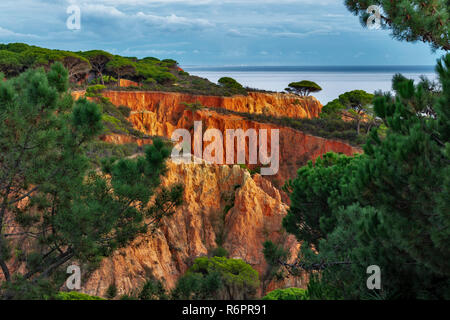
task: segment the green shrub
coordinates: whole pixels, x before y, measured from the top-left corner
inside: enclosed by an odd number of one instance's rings
[[[250,265],[239,259],[228,259],[224,257],[200,257],[195,260],[193,265],[188,270],[184,276],[180,278],[175,289],[173,290],[172,295],[175,299],[250,299],[254,296],[259,285],[259,276],[257,271],[253,269]]]
[[[309,296],[307,291],[305,289],[297,288],[288,288],[286,289],[279,289],[272,291],[266,295],[263,299],[264,300],[309,300]]]
[[[197,101],[198,102],[193,103],[189,103],[183,102],[182,104],[186,106],[186,108],[192,112],[194,112],[202,109],[205,108],[201,103]]]
[[[98,84],[100,85],[95,85],[91,86],[86,89],[86,97],[97,97],[101,96],[101,93],[105,88],[106,90],[106,86],[102,85]]]
[[[167,300],[168,296],[166,290],[163,285],[161,281],[153,278],[146,281],[138,297],[141,300]]]
[[[234,79],[229,77],[223,77],[218,80],[219,85],[231,91],[235,94],[246,94],[247,91],[246,90],[241,84]]]
[[[221,247],[218,247],[213,250],[212,255],[214,257],[228,257],[228,252],[225,248]]]
[[[107,298],[112,299],[116,297],[118,292],[117,287],[113,282],[108,288],[106,292],[106,294]]]
[[[56,300],[106,300],[100,297],[94,296],[78,292],[73,291],[71,292],[59,292],[56,296]]]

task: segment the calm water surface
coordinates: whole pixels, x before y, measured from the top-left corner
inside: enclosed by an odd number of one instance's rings
[[[437,79],[433,66],[395,66],[329,67],[198,67],[193,66],[183,68],[190,73],[208,79],[213,82],[217,82],[220,78],[225,76],[232,77],[245,86],[272,91],[283,91],[289,83],[302,80],[310,80],[319,84],[324,90],[313,95],[325,104],[336,98],[341,94],[348,91],[359,89],[372,93],[377,90],[390,91],[392,77],[397,73],[401,73],[408,78],[418,80],[422,74],[433,80]]]

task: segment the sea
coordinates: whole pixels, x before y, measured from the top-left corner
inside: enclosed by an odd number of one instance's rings
[[[434,70],[435,66],[231,66],[216,67],[198,66],[185,66],[183,69],[191,74],[204,78],[216,83],[222,77],[231,77],[235,79],[243,85],[251,88],[281,92],[287,87],[289,83],[304,80],[314,81],[322,87],[323,91],[313,94],[323,105],[339,97],[339,95],[348,91],[357,90],[364,90],[371,93],[380,90],[384,92],[391,91],[392,85],[392,79],[395,74],[400,73],[406,77],[418,81],[421,75],[427,76],[430,80],[437,80],[438,78]]]

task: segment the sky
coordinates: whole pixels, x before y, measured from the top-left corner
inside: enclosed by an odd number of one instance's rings
[[[406,43],[391,39],[388,31],[363,28],[358,18],[348,11],[341,0],[58,0],[0,0],[0,43],[21,42],[49,48],[78,51],[83,50],[101,49],[117,54],[142,58],[147,56],[176,59],[183,66],[199,65],[204,66],[244,66],[261,65],[280,66],[373,65],[433,65],[443,52],[433,53],[428,45],[421,43]],[[66,10],[74,5],[80,8],[80,30],[72,30],[67,27],[67,21],[72,13]]]

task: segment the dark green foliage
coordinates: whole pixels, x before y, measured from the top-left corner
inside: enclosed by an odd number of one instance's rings
[[[100,50],[91,50],[93,51],[81,52],[80,55],[89,60],[90,63],[93,71],[95,72],[98,77],[97,79],[99,79],[101,84],[103,85],[105,84],[103,74],[105,72],[107,64],[113,59],[113,55],[107,52]]]
[[[339,101],[345,108],[346,112],[345,116],[352,118],[356,122],[357,126],[357,131],[358,135],[360,134],[361,122],[366,119],[373,118],[372,106],[374,95],[366,92],[362,90],[352,90],[354,91],[347,92],[339,96]],[[374,119],[369,119],[372,121]]]
[[[171,293],[172,299],[177,300],[196,300],[219,299],[218,295],[223,286],[221,277],[218,272],[212,272],[204,275],[200,273],[189,273],[179,279],[175,288]]]
[[[293,234],[301,241],[306,241],[311,244],[317,246],[319,240],[324,238],[335,228],[337,221],[334,210],[342,205],[349,204],[353,201],[353,197],[348,197],[340,192],[340,185],[345,183],[346,176],[355,167],[354,163],[358,161],[359,157],[351,158],[344,155],[339,155],[332,153],[328,153],[316,160],[315,165],[311,161],[305,166],[298,170],[296,179],[288,181],[284,187],[285,191],[290,192],[291,205],[288,211],[288,215],[284,218],[283,223],[284,228],[289,232]]]
[[[89,143],[85,146],[85,153],[94,166],[100,167],[103,160],[107,158],[122,158],[129,157],[134,155],[143,153],[144,148],[135,143],[121,144],[116,144],[105,142],[100,140],[96,140]]]
[[[243,86],[234,79],[229,77],[223,77],[218,80],[219,85],[232,92],[235,94],[246,94],[246,91]]]
[[[288,251],[280,245],[276,244],[268,240],[263,243],[263,251],[264,257],[266,261],[269,266],[263,280],[266,281],[270,281],[274,279],[280,280],[284,278],[284,270],[280,271],[281,264],[286,262],[289,255]]]
[[[157,140],[145,150],[145,155],[134,159],[114,159],[104,160],[102,170],[96,170],[85,154],[86,146],[103,132],[102,113],[97,104],[83,99],[74,102],[70,94],[66,92],[68,82],[66,70],[59,64],[55,64],[47,74],[43,69],[25,71],[18,77],[0,83],[0,169],[0,266],[5,280],[1,294],[6,298],[17,298],[30,297],[27,292],[36,294],[35,298],[44,298],[50,283],[53,288],[58,288],[62,283],[58,275],[59,268],[72,259],[76,259],[81,263],[92,263],[112,253],[115,249],[125,246],[137,236],[158,225],[162,217],[170,215],[181,200],[182,188],[178,186],[158,192],[160,177],[165,171],[165,162],[171,151],[162,141]],[[11,240],[15,240],[16,248],[26,260],[25,274],[11,274],[5,262],[11,255]],[[16,233],[7,233],[12,224],[19,227]],[[150,206],[150,200],[156,195],[155,206]],[[16,206],[23,199],[25,204]]]
[[[263,244],[263,252],[266,262],[271,266],[279,266],[279,261],[284,261],[287,257],[288,253],[285,249],[271,241],[265,241]]]
[[[146,281],[141,291],[138,296],[139,300],[166,300],[168,299],[168,295],[166,290],[163,285],[162,282],[156,279],[153,278]]]
[[[18,275],[13,277],[14,281],[8,282],[3,282],[0,287],[0,294],[3,292],[9,292],[9,297],[13,298],[16,300],[49,300],[54,299],[58,291],[58,286],[55,282],[48,279],[38,279],[33,283],[24,278],[23,276]],[[0,295],[1,298],[7,298],[3,295]]]
[[[287,288],[285,289],[279,289],[272,291],[265,296],[264,295],[263,300],[309,300],[308,294],[306,290],[305,289],[297,288]]]
[[[23,67],[20,57],[21,56],[17,53],[5,50],[0,50],[0,72],[3,72],[6,77],[9,77],[16,76],[22,71]],[[1,80],[3,80],[3,76],[2,78]]]
[[[108,299],[114,299],[116,297],[118,292],[117,287],[114,282],[107,288],[106,295]]]
[[[114,56],[106,65],[106,69],[110,72],[114,73],[117,77],[118,81],[118,87],[120,82],[120,81],[123,76],[131,76],[135,75],[136,71],[136,63],[131,60],[127,58],[119,56]]]
[[[223,257],[227,258],[229,254],[227,250],[225,248],[221,247],[218,247],[214,249],[212,253],[212,257]]]
[[[118,109],[126,119],[127,118],[131,115],[131,108],[127,106],[121,105],[118,107],[117,107]]]
[[[180,278],[175,289],[173,290],[172,295],[175,299],[192,299],[196,300],[213,299],[249,299],[254,296],[259,285],[258,274],[253,268],[242,260],[234,259],[229,259],[222,257],[216,257],[208,258],[206,257],[196,258],[193,265],[182,278]]]
[[[448,51],[450,48],[449,25],[450,18],[449,11],[449,4],[448,0],[436,0],[432,1],[414,0],[399,0],[395,1],[387,0],[345,0],[345,4],[350,11],[361,18],[361,22],[365,27],[369,15],[366,10],[372,5],[377,5],[381,7],[382,11],[381,26],[392,31],[392,36],[396,39],[401,40],[405,40],[409,42],[422,41],[430,44],[433,49],[443,49]]]
[[[336,120],[342,119],[342,113],[345,109],[345,106],[338,100],[340,99],[335,99],[323,107],[321,112],[320,114],[320,118],[327,119],[338,119]]]
[[[308,96],[312,93],[321,91],[323,89],[316,83],[311,81],[303,80],[304,81],[290,83],[286,89],[287,92],[298,94],[302,96]]]
[[[376,97],[374,103],[376,113],[387,126],[386,136],[382,138],[375,129],[364,147],[365,154],[354,158],[339,156],[328,156],[332,161],[325,166],[321,161],[299,170],[298,177],[290,184],[292,206],[283,224],[301,240],[306,240],[318,250],[318,255],[304,243],[299,260],[293,267],[310,271],[321,270],[321,276],[312,280],[310,293],[312,298],[377,299],[448,299],[450,295],[450,216],[447,210],[450,206],[449,189],[450,111],[450,55],[446,55],[438,64],[437,70],[442,88],[440,96],[434,98],[435,103],[433,107],[436,116],[426,116],[418,111],[420,106],[413,108],[422,89],[408,80],[398,76],[393,80],[397,93],[396,97],[385,95]],[[369,291],[366,286],[366,268],[371,265],[377,265],[381,268],[382,290]]]
[[[400,102],[411,112],[416,113],[417,116],[422,117],[435,117],[436,115],[434,108],[436,101],[442,94],[440,84],[434,81],[431,81],[422,75],[419,82],[416,85],[412,79],[411,81],[400,74],[396,74],[393,79],[392,84],[392,88]],[[388,94],[384,96],[387,98],[395,99]]]

